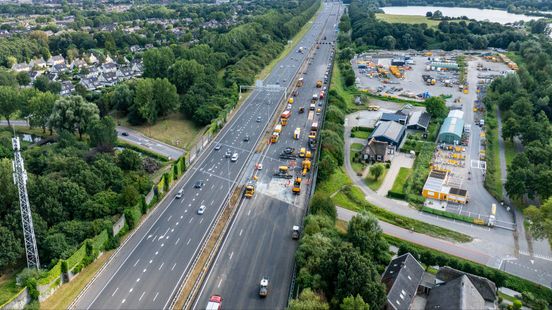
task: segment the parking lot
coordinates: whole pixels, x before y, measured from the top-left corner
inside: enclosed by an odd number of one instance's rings
[[[442,203],[432,203],[432,207],[488,221],[492,204],[497,204],[496,225],[511,229],[512,217],[510,212],[501,206],[483,187],[486,168],[485,155],[485,125],[480,123],[484,110],[480,95],[484,94],[484,88],[495,78],[512,71],[497,57],[476,54],[462,55],[457,53],[435,52],[420,54],[409,54],[402,52],[379,51],[357,55],[351,62],[356,75],[356,83],[358,88],[378,95],[422,102],[425,98],[443,95],[449,108],[462,110],[465,125],[460,145],[451,145],[441,144],[436,147],[432,162],[435,168],[449,171],[448,185],[468,190],[468,204]],[[395,112],[397,107],[389,108],[387,103],[381,103],[381,111],[371,112],[366,111],[358,112],[358,119],[350,119],[350,126],[360,126],[373,127],[381,112]],[[455,68],[459,60],[465,63],[466,69],[464,83],[460,81],[461,72]],[[397,59],[406,59],[404,66],[398,66],[399,71],[391,69],[397,64]],[[444,67],[438,69],[434,64]]]

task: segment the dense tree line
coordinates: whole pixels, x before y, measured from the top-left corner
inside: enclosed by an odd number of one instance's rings
[[[358,47],[370,47],[388,49],[439,49],[450,50],[459,49],[463,50],[472,49],[485,49],[489,47],[508,48],[509,44],[523,40],[525,35],[521,32],[497,23],[470,21],[463,21],[456,22],[444,21],[440,22],[437,29],[429,27],[425,24],[392,24],[376,19],[373,3],[369,0],[353,0],[349,12],[352,28],[352,40]]]
[[[310,214],[306,219],[300,244],[296,254],[296,261],[298,270],[297,285],[302,291],[297,299],[290,302],[290,309],[312,309],[316,305],[315,309],[378,309],[382,307],[385,302],[385,288],[381,282],[380,275],[389,261],[388,246],[374,216],[368,213],[358,214],[349,222],[347,232],[343,234],[337,231],[335,222],[336,216],[336,210],[327,194],[317,192],[312,198]],[[356,305],[356,307],[348,308],[347,305]]]
[[[552,11],[552,4],[546,1],[532,0],[523,0],[519,1],[509,0],[462,0],[458,1],[444,0],[376,0],[377,6],[433,6],[456,7],[468,7],[484,9],[487,8],[496,8],[506,10],[513,13],[520,13],[534,11]]]
[[[522,65],[516,74],[511,74],[493,81],[484,100],[488,109],[500,109],[502,114],[503,128],[502,134],[505,140],[515,141],[519,140],[523,147],[523,151],[515,156],[508,168],[507,179],[505,186],[509,196],[514,199],[521,199],[525,197],[539,201],[544,201],[552,196],[552,192],[548,184],[552,184],[552,127],[549,122],[552,117],[552,104],[550,100],[552,96],[552,44],[545,39],[539,41],[531,39],[519,44],[512,44],[510,48],[520,54],[522,58]],[[530,216],[536,214],[536,209],[532,207],[525,212],[537,223],[531,226],[534,230],[536,236],[550,236],[552,232],[549,224],[543,224],[552,220],[552,214],[544,207],[539,216]]]

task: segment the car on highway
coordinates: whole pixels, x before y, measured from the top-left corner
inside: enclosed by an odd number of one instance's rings
[[[319,115],[321,112],[321,108],[318,108],[316,111],[316,115]]]
[[[216,144],[214,148],[215,151],[217,151],[221,149],[221,144]]]
[[[182,187],[177,193],[175,197],[176,199],[180,199],[182,197],[184,189]]]
[[[238,153],[234,153],[231,158],[231,160],[232,162],[236,162],[238,159]]]
[[[243,140],[244,142],[248,142],[250,139],[249,135],[245,135],[247,136],[244,136]]]
[[[121,135],[124,136],[128,136],[130,135],[126,132],[122,132]]]
[[[232,156],[232,152],[228,149],[225,153],[224,157],[228,158]]]
[[[205,184],[203,180],[199,180],[195,182],[194,187],[195,188],[202,188],[204,185]]]
[[[258,118],[257,116],[256,122],[259,122],[257,123],[261,122],[262,118],[259,116]]]
[[[200,215],[204,214],[206,207],[205,205],[201,205],[198,210],[197,213]]]
[[[211,296],[207,305],[206,310],[221,310],[222,308],[222,306],[221,306],[223,298],[221,296],[217,295],[212,295],[214,296]]]

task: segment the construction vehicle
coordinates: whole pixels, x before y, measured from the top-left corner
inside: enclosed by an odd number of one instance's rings
[[[286,126],[288,122],[288,119],[286,118],[282,118],[280,119],[280,123],[282,126]]]
[[[300,177],[296,177],[293,184],[292,192],[295,194],[300,194],[301,188],[300,188],[302,180],[302,178]]]
[[[315,92],[315,95],[314,93],[311,99],[311,103],[316,103],[317,99],[318,101],[318,96]]]
[[[295,140],[299,140],[300,138],[301,129],[300,128],[296,128],[294,132],[293,137]]]
[[[389,67],[390,72],[397,78],[402,78],[402,75],[398,67],[394,65],[393,65]]]
[[[304,84],[304,78],[300,77],[302,78],[299,78],[296,85],[298,86],[296,87],[302,87]]]
[[[284,111],[281,115],[282,120],[283,118],[287,118],[286,119],[290,117],[292,112],[290,111],[292,110],[288,110]]]
[[[263,277],[260,282],[259,295],[262,298],[266,297],[268,294],[268,290],[269,282],[268,278],[264,277]]]
[[[302,175],[304,176],[310,171],[311,167],[311,161],[308,159],[304,159],[302,163]]]
[[[315,131],[316,132],[318,130],[319,126],[318,122],[313,122],[311,125],[311,131]]]
[[[222,308],[221,303],[222,305],[222,297],[218,295],[214,295],[212,296],[211,296],[208,303],[206,307],[206,310],[221,310]]]
[[[300,235],[300,227],[298,226],[293,226],[292,229],[292,239],[297,240],[299,239]]]
[[[305,158],[311,158],[312,156],[312,155],[311,151],[307,151],[305,155]]]
[[[245,189],[244,196],[247,198],[251,198],[254,196],[255,190],[255,185],[254,181],[248,181],[245,187]]]
[[[289,175],[289,170],[288,166],[279,166],[278,171],[277,170],[274,174],[274,177],[289,179],[290,179],[293,177],[290,173]]]
[[[282,131],[282,126],[281,124],[277,124],[274,129],[274,132],[279,133]]]
[[[317,80],[316,85],[317,88],[321,88],[323,84],[322,80]]]
[[[294,98],[290,97],[288,100],[288,104],[293,104],[294,102]]]
[[[324,91],[320,91],[319,95],[319,99],[321,100],[324,99],[325,93]]]
[[[369,105],[367,109],[370,111],[379,111],[380,107],[376,105]]]
[[[275,143],[278,142],[279,138],[279,133],[277,132],[273,132],[273,133],[271,137],[271,143]]]
[[[295,149],[290,147],[286,147],[282,152],[280,155],[280,158],[283,159],[296,159],[297,155],[295,153]]]
[[[304,158],[306,154],[306,149],[303,147],[302,147],[299,152],[299,156],[300,158]]]
[[[310,131],[308,137],[309,141],[311,140],[315,140],[316,138],[316,131]]]

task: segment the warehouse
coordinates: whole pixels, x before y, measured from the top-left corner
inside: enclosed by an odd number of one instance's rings
[[[413,112],[412,112],[408,120],[407,125],[407,129],[418,130],[427,131],[430,121],[431,117],[428,113],[420,111],[415,111]]]
[[[398,147],[405,135],[405,126],[398,123],[394,121],[387,121],[385,122],[380,122],[373,131],[370,135],[368,139],[369,140],[373,138],[378,141],[390,143],[388,144]]]
[[[438,137],[438,143],[456,144],[460,144],[462,136],[464,126],[463,113],[461,110],[452,110],[444,121],[440,129]]]
[[[429,175],[424,185],[422,192],[422,197],[433,199],[446,201],[463,204],[467,203],[468,198],[467,195],[467,190],[451,186],[448,185],[449,173],[448,171],[436,170],[432,170]]]

